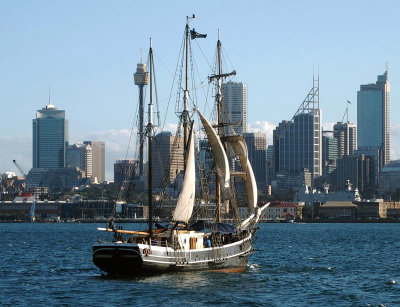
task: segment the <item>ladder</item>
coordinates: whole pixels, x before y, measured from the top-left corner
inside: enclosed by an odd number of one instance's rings
[[[186,252],[184,248],[182,248],[183,244],[180,243],[177,235],[174,236],[174,237],[174,243],[173,245],[175,258],[175,262],[177,266],[184,266],[187,262]]]

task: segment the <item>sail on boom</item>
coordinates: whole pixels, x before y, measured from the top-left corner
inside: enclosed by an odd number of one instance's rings
[[[221,186],[222,190],[223,190],[223,194],[227,195],[228,191],[230,187],[230,173],[228,159],[223,146],[219,137],[216,133],[207,119],[203,116],[199,110],[196,110],[198,113],[208,138],[214,157],[214,159]]]
[[[257,207],[257,188],[256,181],[252,167],[248,158],[248,151],[247,146],[244,139],[242,135],[236,135],[232,136],[227,136],[223,138],[223,141],[228,143],[235,155],[239,156],[239,158],[242,169],[245,173],[245,182],[246,190],[248,201],[248,207],[252,210]]]

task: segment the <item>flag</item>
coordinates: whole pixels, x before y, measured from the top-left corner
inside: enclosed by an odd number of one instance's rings
[[[201,34],[196,32],[194,28],[193,30],[190,31],[191,38],[192,40],[198,38],[206,38],[207,36],[207,34]]]

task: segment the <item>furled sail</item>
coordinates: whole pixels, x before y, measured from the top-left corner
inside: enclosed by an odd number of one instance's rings
[[[228,159],[224,148],[219,137],[214,130],[211,125],[207,120],[201,113],[199,110],[196,110],[198,113],[208,138],[214,157],[216,168],[220,182],[223,194],[228,195],[228,191],[230,187],[230,173]]]
[[[245,142],[243,136],[239,135],[230,136],[224,137],[224,141],[229,143],[230,146],[235,155],[239,156],[239,158],[242,170],[245,172],[245,183],[248,201],[248,206],[252,211],[257,205],[257,187],[255,177],[253,172],[252,167],[248,158],[248,150]]]
[[[195,170],[194,147],[194,143],[193,128],[192,128],[189,135],[189,148],[187,158],[186,168],[185,172],[181,191],[179,195],[177,203],[173,216],[173,220],[187,223],[192,215],[195,197]]]

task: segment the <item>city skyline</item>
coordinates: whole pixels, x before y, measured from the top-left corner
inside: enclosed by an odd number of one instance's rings
[[[226,1],[217,4],[207,1],[200,3],[171,4],[160,3],[158,10],[154,11],[154,22],[147,21],[141,14],[153,5],[123,1],[118,7],[104,2],[58,2],[44,1],[41,5],[28,1],[20,4],[9,1],[2,1],[0,36],[4,47],[0,52],[4,74],[0,78],[3,86],[0,96],[4,106],[0,138],[0,172],[16,171],[12,164],[12,159],[17,159],[26,171],[31,168],[31,128],[29,123],[35,110],[46,104],[48,86],[52,87],[52,100],[59,109],[65,110],[70,123],[70,144],[86,139],[104,141],[107,148],[106,179],[112,179],[112,164],[117,159],[124,159],[138,99],[138,92],[132,76],[140,59],[140,49],[147,50],[149,36],[153,37],[158,77],[162,111],[164,110],[172,78],[166,69],[173,71],[186,16],[195,13],[197,17],[190,26],[209,36],[198,44],[210,60],[215,49],[217,29],[221,29],[221,40],[226,53],[238,74],[232,81],[246,83],[248,87],[248,115],[249,131],[267,132],[267,146],[272,144],[271,133],[276,124],[291,116],[302,101],[312,79],[313,69],[320,74],[322,122],[327,128],[340,120],[349,99],[352,103],[349,110],[349,121],[356,123],[356,96],[360,85],[375,82],[376,75],[383,72],[388,61],[391,86],[392,114],[400,112],[398,91],[400,80],[398,74],[400,44],[394,38],[397,21],[395,12],[399,5],[392,0],[380,5],[372,1],[328,4],[316,3],[309,1],[302,4],[290,1],[273,5],[256,1],[249,7],[232,8],[228,13],[231,18],[222,21],[210,6],[216,9],[226,7]],[[400,122],[392,116],[391,160],[400,158],[399,142]],[[385,14],[385,32],[376,23],[376,17]],[[193,43],[198,58],[202,57],[199,46]],[[176,122],[172,114],[166,121],[165,125]],[[204,79],[208,73],[203,63]],[[74,23],[70,23],[70,16],[74,16]]]

